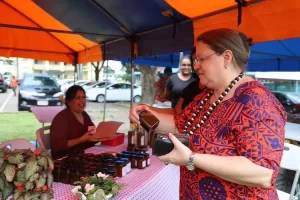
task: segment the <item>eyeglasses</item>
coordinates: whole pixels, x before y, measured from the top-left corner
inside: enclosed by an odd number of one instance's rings
[[[217,54],[217,52],[214,53],[200,58],[196,58],[193,60],[193,64],[200,64],[198,63],[202,62],[207,59],[211,56]]]

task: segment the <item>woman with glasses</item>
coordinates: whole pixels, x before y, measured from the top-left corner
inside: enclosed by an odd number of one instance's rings
[[[53,120],[50,129],[50,136],[51,154],[53,159],[61,158],[71,152],[77,150],[83,150],[92,146],[99,141],[95,141],[91,138],[93,130],[88,130],[89,128],[94,126],[94,125],[89,116],[84,110],[86,106],[86,97],[84,89],[80,86],[74,85],[67,90],[66,94],[65,103],[67,108],[58,113]]]
[[[147,110],[156,116],[161,122],[156,131],[170,132],[169,139],[174,143],[174,148],[169,154],[158,157],[162,161],[180,166],[180,199],[192,199],[251,200],[255,199],[278,200],[275,184],[279,169],[284,147],[286,112],[280,103],[266,87],[244,74],[247,66],[250,53],[248,38],[241,32],[223,28],[205,32],[197,38],[196,49],[196,58],[193,64],[202,84],[206,87],[183,111],[180,115],[175,115],[174,111],[161,110],[144,105],[135,106],[130,109],[131,121],[138,122],[138,112]],[[185,147],[172,133],[177,132],[190,136],[190,148]]]
[[[179,73],[172,75],[168,80],[166,84],[165,92],[164,94],[165,98],[171,100],[172,104],[172,108],[175,108],[176,105],[181,96],[183,89],[191,83],[195,81],[196,80],[192,75],[191,60],[189,57],[185,56],[181,59],[180,64],[180,68]]]

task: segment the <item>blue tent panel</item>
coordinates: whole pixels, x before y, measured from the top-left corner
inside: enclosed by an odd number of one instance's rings
[[[248,71],[300,71],[300,38],[293,38],[295,39],[290,39],[278,41],[271,41],[258,43],[254,44],[251,48],[251,55],[249,59]],[[169,54],[155,56],[151,56],[134,59],[136,64],[144,65],[161,66],[167,66],[178,67],[179,57],[179,53],[175,53]],[[127,62],[125,58],[121,61]],[[191,52],[185,52],[185,54],[189,54]]]

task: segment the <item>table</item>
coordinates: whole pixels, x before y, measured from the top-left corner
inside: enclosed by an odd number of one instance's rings
[[[300,124],[292,123],[291,122],[287,122],[285,128],[285,135],[286,139],[294,140],[300,142]]]
[[[156,157],[151,155],[150,157],[151,161],[151,165],[143,170],[134,169],[129,173],[125,176],[119,179],[119,183],[124,184],[125,186],[116,197],[112,198],[113,200],[118,199],[130,199],[134,200],[139,199],[145,200],[144,199],[158,200],[160,199],[169,200],[174,200],[179,199],[179,167],[170,164],[166,166],[163,162],[159,161]],[[75,187],[69,184],[57,183],[53,183],[54,195],[54,199],[61,200],[61,199],[76,200],[78,199],[71,193],[71,189]],[[123,143],[125,144],[115,147],[106,146],[102,145],[90,148],[86,150],[86,153],[92,153],[119,152],[127,148],[127,142]],[[151,150],[149,153],[151,154]]]

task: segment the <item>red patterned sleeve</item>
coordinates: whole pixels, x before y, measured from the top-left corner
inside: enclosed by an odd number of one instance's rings
[[[237,100],[236,111],[240,110],[239,115],[237,115],[237,119],[233,122],[233,132],[236,138],[238,154],[247,158],[256,164],[273,170],[272,184],[274,184],[280,168],[280,163],[284,148],[285,129],[286,115],[284,109],[274,96],[267,90],[260,88],[256,89],[253,89],[242,95]]]

